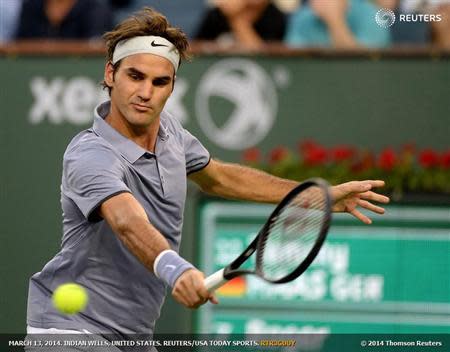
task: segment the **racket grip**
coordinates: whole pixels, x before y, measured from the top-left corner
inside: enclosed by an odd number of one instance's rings
[[[228,280],[224,278],[224,270],[223,268],[205,278],[204,283],[208,291],[211,292],[215,291],[218,288],[227,282]]]

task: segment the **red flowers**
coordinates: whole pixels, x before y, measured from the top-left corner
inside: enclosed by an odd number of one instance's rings
[[[395,153],[393,149],[391,148],[387,148],[383,150],[379,156],[378,161],[377,163],[380,168],[386,170],[392,170],[393,168],[396,164],[397,158]]]
[[[415,144],[406,144],[398,148],[386,147],[378,152],[346,145],[339,145],[327,148],[313,140],[309,139],[298,143],[298,154],[294,153],[285,146],[278,146],[270,151],[265,162],[260,149],[254,148],[246,150],[243,154],[243,159],[245,163],[258,167],[278,176],[300,181],[310,177],[322,177],[326,179],[333,185],[355,179],[384,179],[386,183],[385,191],[398,195],[407,192],[433,192],[450,194],[450,149],[440,152],[430,148],[418,149]]]
[[[341,162],[350,160],[354,157],[355,153],[355,149],[352,147],[344,145],[340,145],[335,147],[330,150],[331,157],[334,162]]]
[[[449,169],[450,167],[450,150],[444,152],[441,157],[441,166],[445,169]]]
[[[419,162],[421,166],[425,168],[429,168],[437,166],[439,163],[439,158],[437,153],[430,149],[424,149],[419,155]]]
[[[259,163],[261,160],[261,152],[258,148],[254,147],[252,148],[250,148],[244,151],[242,158],[243,162],[249,164],[255,163]]]
[[[278,146],[271,151],[269,155],[269,163],[272,164],[279,162],[287,158],[290,153],[290,152],[286,147],[282,146]]]
[[[311,140],[307,140],[299,144],[300,153],[306,165],[312,166],[323,165],[327,160],[327,150],[322,146],[318,144]]]

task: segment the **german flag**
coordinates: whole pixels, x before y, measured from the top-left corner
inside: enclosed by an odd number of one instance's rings
[[[244,276],[239,276],[227,282],[224,286],[223,286],[219,288],[216,292],[219,296],[228,297],[241,297],[245,295],[247,290],[247,286],[246,281]]]

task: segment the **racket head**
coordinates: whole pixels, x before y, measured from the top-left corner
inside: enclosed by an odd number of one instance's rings
[[[291,191],[274,210],[257,237],[256,260],[255,274],[272,283],[284,283],[294,280],[304,272],[314,260],[325,240],[331,221],[331,197],[329,193],[329,183],[319,178],[313,178],[302,183]]]

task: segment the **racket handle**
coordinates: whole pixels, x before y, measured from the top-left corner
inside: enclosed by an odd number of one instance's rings
[[[208,291],[211,292],[215,291],[218,288],[227,282],[228,280],[224,278],[224,269],[221,269],[216,272],[205,278],[204,283]]]

